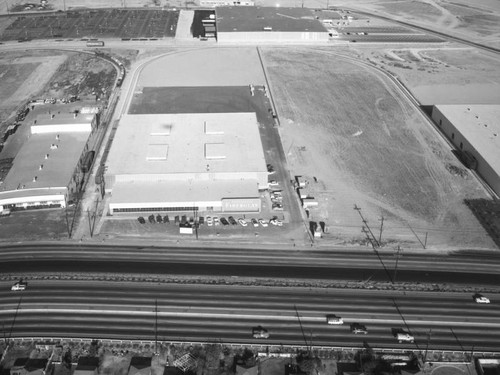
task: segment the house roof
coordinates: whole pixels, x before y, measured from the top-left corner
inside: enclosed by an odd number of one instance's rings
[[[48,360],[47,358],[29,358],[25,365],[26,370],[29,372],[45,368],[47,364]]]
[[[19,358],[16,358],[15,362],[14,363],[13,367],[24,367],[29,358],[27,357],[23,357]]]
[[[85,356],[87,357],[79,357],[77,366],[75,370],[88,371],[93,371],[97,368],[99,367],[99,358],[95,357],[89,357]]]

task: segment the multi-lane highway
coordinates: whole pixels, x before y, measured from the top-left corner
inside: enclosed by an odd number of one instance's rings
[[[495,351],[500,333],[500,316],[498,312],[498,258],[492,254],[488,262],[481,261],[473,254],[458,254],[445,257],[404,254],[399,260],[395,289],[379,290],[371,282],[378,280],[389,286],[395,263],[394,254],[376,255],[370,252],[297,251],[261,249],[187,248],[169,248],[48,244],[34,247],[8,246],[0,250],[0,273],[4,281],[0,282],[0,317],[6,337],[85,337],[153,340],[156,332],[160,341],[206,341],[221,340],[225,342],[305,345],[304,337],[315,346],[362,346],[364,342],[376,348],[397,348]],[[446,285],[451,279],[455,285],[447,289],[459,290],[462,282],[464,292],[403,290],[398,282],[410,279],[414,283],[439,282]],[[325,283],[340,280],[370,281],[363,286],[361,282],[353,289],[324,288]],[[293,279],[311,287],[290,287],[270,286],[261,280]],[[29,284],[26,291],[10,291],[11,279],[27,275]],[[473,289],[486,291],[493,302],[489,305],[476,304],[472,298]],[[268,328],[271,335],[269,339],[251,339],[251,328],[258,325]],[[393,334],[398,328],[415,336],[415,343],[398,343]],[[340,326],[327,326],[325,314],[338,314],[346,323]],[[351,333],[349,327],[354,321],[366,325],[370,333],[357,335]],[[206,275],[205,282],[216,276],[221,277],[216,285],[199,283]],[[298,310],[304,331],[303,336],[294,307]],[[240,280],[254,280],[251,286],[242,286]],[[172,282],[176,275],[184,275],[181,283]],[[89,271],[95,279],[114,281],[97,281],[88,276]]]
[[[415,349],[484,350],[497,350],[497,340],[500,335],[500,318],[496,305],[477,305],[469,293],[446,293],[357,290],[317,288],[288,288],[253,286],[191,285],[150,283],[41,280],[34,280],[29,283],[27,291],[11,292],[7,282],[0,283],[0,313],[6,337],[32,336],[112,338],[154,340],[156,331],[159,341],[219,341],[236,343],[251,342],[265,344],[286,344],[305,345],[303,336],[294,306],[296,306],[308,343],[317,346],[363,346],[363,341],[376,348],[390,347]],[[415,343],[398,343],[392,334],[396,328],[409,332],[415,337]],[[251,328],[258,325],[268,328],[270,335],[269,339],[251,339]],[[336,314],[344,319],[344,326],[327,326],[325,314]],[[352,335],[349,327],[354,321],[367,326],[368,334]]]

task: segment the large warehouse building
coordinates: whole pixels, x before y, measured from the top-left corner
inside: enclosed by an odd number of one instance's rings
[[[158,114],[126,115],[122,117],[109,154],[105,181],[106,185],[106,192],[110,193],[109,214],[149,212],[189,212],[198,211],[221,212],[260,212],[261,204],[259,190],[268,188],[267,169],[255,113],[199,113],[197,114]]]
[[[322,24],[313,15],[312,10],[305,8],[263,7],[216,7],[217,41],[221,43],[252,43],[259,42],[282,43],[325,43],[329,40],[328,32]]]
[[[95,114],[67,114],[48,115],[44,114],[38,116],[31,126],[29,138],[23,145],[14,160],[11,168],[0,188],[0,211],[7,210],[20,210],[59,207],[65,207],[70,196],[78,190],[82,180],[82,168],[88,149],[92,134],[97,125],[97,119]]]
[[[433,108],[432,115],[432,119],[446,136],[454,145],[460,154],[467,156],[467,161],[470,165],[493,190],[498,196],[500,193],[500,105],[438,105]]]

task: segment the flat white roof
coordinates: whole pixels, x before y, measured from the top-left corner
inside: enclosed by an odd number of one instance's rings
[[[199,113],[195,114],[161,114],[127,115],[122,116],[109,154],[107,175],[125,175],[139,174],[159,175],[187,173],[196,173],[267,172],[264,154],[255,113]],[[165,129],[164,133],[159,132],[160,128]]]
[[[57,140],[55,134],[33,134],[23,145],[14,160],[13,165],[0,188],[0,199],[7,196],[3,192],[10,191],[9,196],[24,196],[36,194],[38,190],[57,188],[64,188],[68,185],[85,146],[89,135],[88,132],[84,133],[77,132],[60,134]],[[34,189],[32,193],[26,194],[23,190],[29,190]]]
[[[436,105],[439,110],[454,126],[482,156],[495,171],[500,175],[500,105]]]

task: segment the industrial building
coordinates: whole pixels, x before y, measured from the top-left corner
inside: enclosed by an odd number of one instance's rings
[[[198,113],[194,114],[147,114],[122,116],[108,157],[105,184],[106,193],[110,193],[109,214],[127,213],[186,212],[204,211],[213,212],[260,212],[261,204],[259,191],[268,188],[266,163],[255,113]]]
[[[66,207],[69,197],[81,187],[83,176],[84,161],[88,159],[89,143],[98,124],[96,114],[80,114],[67,113],[63,114],[41,114],[33,122],[30,128],[30,135],[19,151],[14,160],[11,168],[0,187],[0,211],[7,210],[19,210],[61,207]]]
[[[438,105],[433,107],[432,118],[439,128],[457,149],[457,153],[468,167],[475,169],[480,176],[492,189],[498,196],[500,193],[500,105]]]
[[[324,26],[313,15],[312,10],[305,8],[267,7],[216,7],[217,40],[221,43],[253,43],[257,42],[284,43],[325,43],[329,40],[328,32]]]

